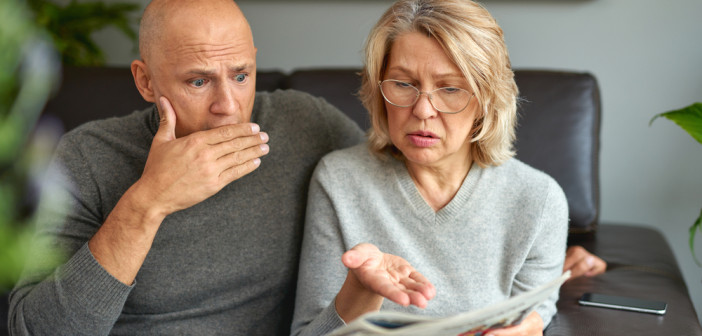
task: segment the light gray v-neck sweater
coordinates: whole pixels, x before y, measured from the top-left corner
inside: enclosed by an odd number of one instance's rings
[[[322,159],[316,169],[311,182],[297,294],[293,332],[308,335],[320,335],[344,324],[334,309],[333,301],[344,281],[347,271],[340,260],[342,253],[361,242],[373,243],[383,251],[403,257],[428,278],[436,287],[437,295],[423,311],[415,307],[405,308],[386,300],[381,310],[407,311],[436,316],[447,316],[490,305],[550,281],[561,274],[566,246],[568,219],[567,201],[562,190],[552,178],[512,158],[500,166],[483,168],[474,163],[453,201],[435,213],[416,188],[403,162],[390,158],[383,161],[370,154],[365,143],[351,148],[334,152]],[[546,326],[556,312],[557,291],[537,309]]]

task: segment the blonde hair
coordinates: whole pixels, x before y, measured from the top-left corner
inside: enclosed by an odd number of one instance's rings
[[[388,150],[401,158],[401,154],[391,142],[388,129],[387,113],[382,95],[377,84],[384,76],[388,55],[395,40],[404,33],[419,32],[435,39],[467,79],[480,107],[472,132],[471,158],[481,166],[497,165],[514,156],[513,144],[515,137],[517,98],[518,92],[504,39],[503,32],[494,19],[482,6],[470,0],[398,0],[385,12],[370,33],[365,48],[365,63],[361,74],[362,84],[359,93],[363,104],[369,112],[372,126],[369,132],[369,147],[374,154],[383,157]]]

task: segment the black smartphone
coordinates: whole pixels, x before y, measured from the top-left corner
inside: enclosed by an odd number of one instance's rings
[[[665,302],[648,300],[619,296],[594,293],[585,293],[579,300],[579,304],[587,306],[591,306],[608,308],[640,312],[662,315],[666,313],[667,305]]]

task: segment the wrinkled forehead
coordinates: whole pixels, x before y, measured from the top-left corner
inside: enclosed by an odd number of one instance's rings
[[[185,40],[192,43],[200,40],[204,43],[226,43],[229,39],[253,44],[253,39],[251,31],[247,21],[239,9],[231,1],[229,5],[215,5],[206,1],[202,1],[202,6],[186,6],[181,10],[169,10],[171,14],[164,18],[164,35],[170,43],[178,41]]]
[[[172,53],[201,51],[236,48],[243,52],[247,49],[250,51],[254,50],[253,39],[249,25],[242,13],[233,1],[208,0],[204,1],[174,1],[163,0],[163,2],[151,9],[150,22],[148,30],[155,33],[145,32],[147,37],[152,36],[147,47],[155,56],[159,54],[166,57],[175,56]]]
[[[247,22],[242,15],[238,16],[226,15],[222,13],[211,13],[195,11],[190,14],[183,13],[173,16],[166,26],[162,38],[158,43],[160,50],[154,53],[155,58],[161,58],[158,61],[170,66],[176,65],[181,66],[196,64],[204,66],[210,65],[215,62],[220,62],[236,63],[240,65],[255,63],[255,49],[251,32]]]

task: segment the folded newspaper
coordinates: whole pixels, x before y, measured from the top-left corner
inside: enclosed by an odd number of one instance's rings
[[[544,301],[570,277],[570,271],[566,271],[559,277],[547,283],[528,292],[522,293],[499,303],[483,308],[447,317],[438,318],[404,313],[384,311],[368,313],[360,317],[347,325],[332,332],[329,336],[395,335],[410,336],[414,335],[453,336],[477,336],[484,335],[491,330],[517,325],[540,304]]]

